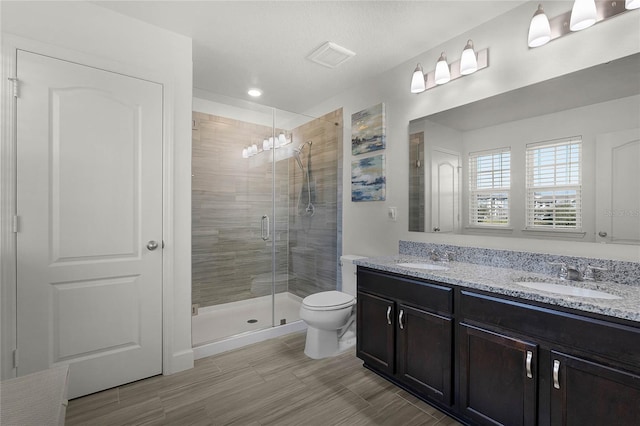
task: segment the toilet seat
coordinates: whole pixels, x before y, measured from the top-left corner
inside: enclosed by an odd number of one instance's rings
[[[355,305],[355,300],[354,296],[338,291],[326,291],[313,294],[304,298],[302,304],[307,309],[315,311],[324,311],[337,310],[349,307]]]

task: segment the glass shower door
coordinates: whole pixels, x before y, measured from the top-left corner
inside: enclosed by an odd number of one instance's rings
[[[192,161],[192,301],[193,305],[192,340],[194,346],[201,345],[273,326],[273,259],[274,211],[273,202],[274,174],[271,151],[263,149],[263,141],[273,136],[273,109],[245,102],[226,99],[222,102],[205,102],[207,112],[193,112]]]

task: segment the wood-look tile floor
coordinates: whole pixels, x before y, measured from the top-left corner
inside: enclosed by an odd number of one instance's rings
[[[195,368],[169,376],[158,376],[69,401],[65,425],[204,425],[294,425],[298,426],[361,425],[430,425],[447,426],[460,425],[456,421],[364,368],[353,350],[338,356],[321,360],[308,359],[303,353],[305,333],[297,333],[195,361]]]

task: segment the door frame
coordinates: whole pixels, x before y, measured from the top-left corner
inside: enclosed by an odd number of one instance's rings
[[[190,296],[187,304],[178,306],[174,298],[180,281],[176,275],[176,260],[180,260],[178,251],[174,248],[176,244],[175,215],[174,207],[176,203],[175,184],[176,167],[174,162],[175,138],[175,124],[173,107],[176,87],[175,77],[169,72],[123,63],[118,61],[4,33],[2,37],[2,54],[0,116],[3,131],[0,146],[0,266],[2,271],[0,277],[0,316],[2,324],[0,331],[0,377],[4,379],[16,376],[16,370],[13,366],[13,352],[17,347],[17,311],[16,237],[13,231],[13,217],[16,212],[16,100],[13,95],[13,83],[8,79],[16,76],[17,50],[23,50],[157,83],[163,87],[162,124],[162,168],[163,172],[162,229],[164,247],[162,265],[162,373],[167,375],[193,367],[193,349],[177,348],[175,336],[183,331],[178,316],[186,314],[190,322]]]

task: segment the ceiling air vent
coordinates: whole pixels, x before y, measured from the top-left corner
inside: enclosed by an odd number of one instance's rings
[[[319,64],[329,68],[334,68],[343,63],[355,55],[355,53],[332,42],[326,42],[307,56],[308,59]]]

